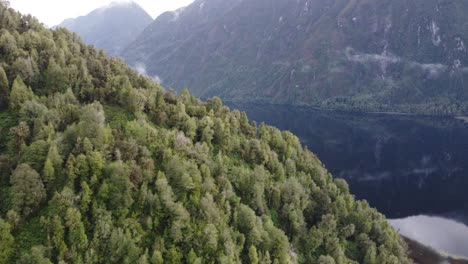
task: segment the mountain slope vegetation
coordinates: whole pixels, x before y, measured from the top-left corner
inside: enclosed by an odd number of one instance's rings
[[[198,0],[186,8],[161,15],[122,53],[129,65],[145,64],[149,73],[160,77],[165,85],[181,89],[188,86],[194,95],[204,98],[216,95],[224,99],[243,101],[249,100],[288,104],[310,105],[326,108],[365,111],[393,111],[438,114],[457,114],[468,113],[468,52],[466,48],[468,41],[468,1],[420,0],[413,1],[399,0],[262,0],[242,1]]]
[[[64,20],[61,24],[55,27],[64,27],[79,34],[87,44],[90,44],[105,50],[109,55],[120,55],[124,48],[136,39],[136,38],[144,29],[148,25],[153,21],[152,17],[141,7],[136,3],[132,1],[114,2],[108,5],[95,10],[88,14],[77,18]]]
[[[249,122],[245,113],[230,110],[216,97],[203,102],[184,91],[176,95],[130,69],[121,61],[86,45],[77,35],[64,29],[48,30],[33,17],[21,15],[8,7],[3,0],[0,4],[0,87],[1,97],[0,132],[0,263],[314,263],[409,263],[404,244],[382,215],[363,201],[356,201],[350,193],[345,180],[333,179],[313,153],[302,147],[295,136],[268,126]]]

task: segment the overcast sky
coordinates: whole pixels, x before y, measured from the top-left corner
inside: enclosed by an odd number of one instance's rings
[[[116,1],[110,0],[9,0],[11,7],[19,11],[24,14],[30,14],[36,17],[48,26],[54,26],[60,23],[67,18],[73,18],[87,14],[93,10],[100,7]],[[133,0],[140,5],[154,18],[165,11],[174,10],[180,7],[189,5],[194,0]],[[117,2],[130,1],[128,0],[118,0]]]

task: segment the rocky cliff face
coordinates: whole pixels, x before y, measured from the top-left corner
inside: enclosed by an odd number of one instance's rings
[[[85,16],[79,17],[75,19],[67,19],[56,27],[64,27],[79,34],[87,43],[106,50],[110,55],[119,55],[123,49],[133,41],[144,29],[148,25],[153,21],[152,17],[142,8],[137,4],[131,1],[125,2],[114,2],[107,6],[97,9]]]
[[[325,107],[364,110],[389,110],[444,113],[468,111],[468,85],[464,82],[468,75],[468,54],[466,48],[468,44],[468,2],[459,0],[296,0],[260,0],[242,1],[198,0],[186,8],[164,14],[154,21],[123,54],[130,65],[145,65],[149,73],[161,77],[164,83],[179,89],[186,86],[198,96],[205,97],[216,95],[226,99],[243,100],[259,100],[280,103],[307,104]]]

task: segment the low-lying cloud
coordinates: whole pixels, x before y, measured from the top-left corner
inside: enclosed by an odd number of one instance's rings
[[[150,76],[147,71],[146,68],[145,64],[138,62],[138,64],[137,62],[133,68],[141,75],[144,76],[151,78],[154,81],[160,84],[162,81],[160,77],[158,75]]]
[[[377,54],[358,53],[353,50],[352,48],[348,47],[345,52],[346,56],[347,56],[348,60],[355,62],[364,63],[398,63],[402,61],[402,59],[401,58],[389,53]]]
[[[429,75],[430,78],[437,78],[441,74],[448,71],[452,68],[451,66],[439,63],[421,63],[414,61],[408,60],[401,57],[395,55],[389,52],[385,52],[381,54],[374,54],[362,53],[355,51],[353,48],[349,47],[345,49],[345,54],[348,60],[353,62],[362,63],[360,64],[373,63],[380,64],[381,69],[385,73],[387,67],[391,64],[406,63],[412,67],[417,68],[422,70]],[[468,67],[465,67],[456,69],[460,70],[465,73],[468,72]]]

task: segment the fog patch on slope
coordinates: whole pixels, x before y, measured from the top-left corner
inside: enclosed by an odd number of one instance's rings
[[[138,62],[137,62],[133,68],[135,70],[141,75],[147,77],[151,78],[154,81],[159,84],[163,83],[162,82],[161,78],[157,75],[151,76],[147,73],[146,66],[144,63]]]
[[[387,51],[381,54],[375,54],[361,53],[356,51],[350,47],[345,48],[345,55],[349,61],[355,62],[363,64],[372,63],[379,64],[384,74],[388,65],[392,64],[405,63],[414,68],[417,68],[423,71],[427,74],[429,78],[436,78],[454,67],[448,65],[437,63],[421,63],[414,61],[408,60],[401,57],[395,55]],[[468,72],[468,67],[456,67],[454,68],[463,72]]]

